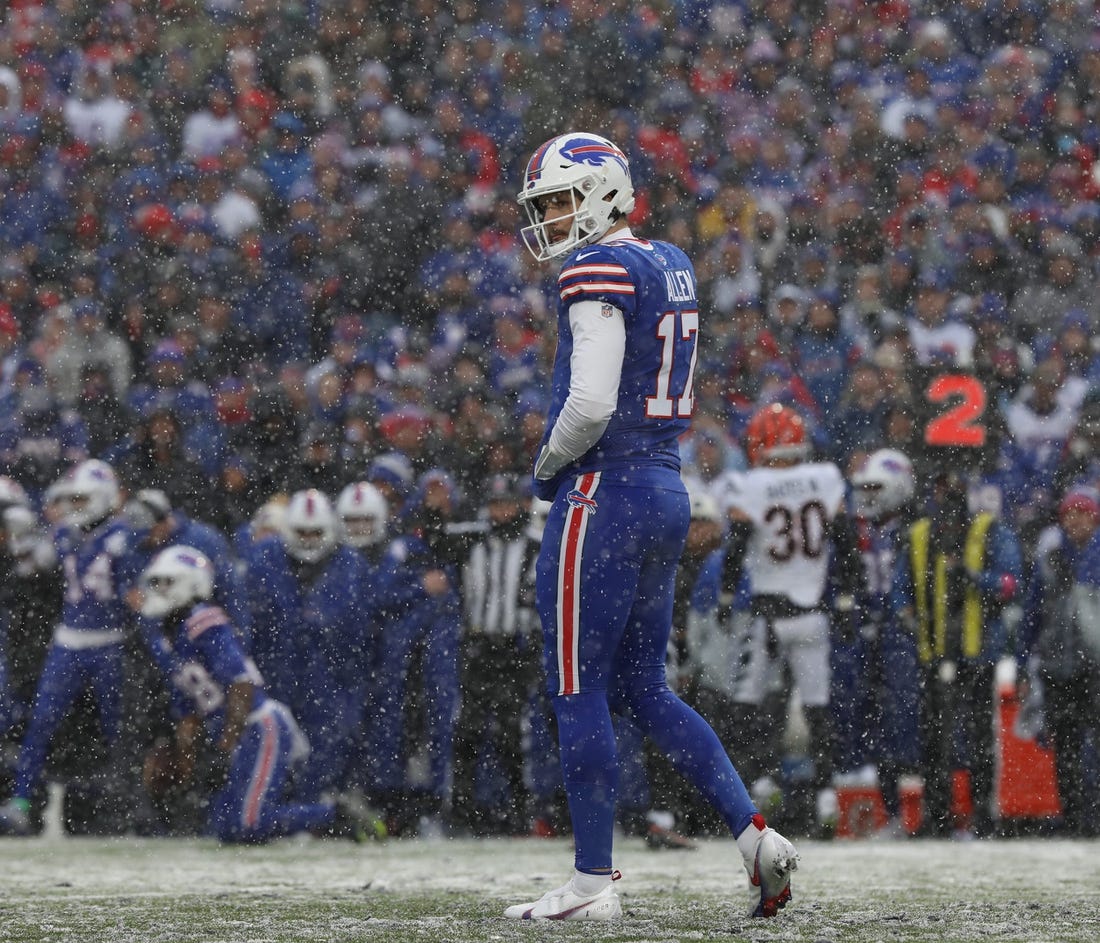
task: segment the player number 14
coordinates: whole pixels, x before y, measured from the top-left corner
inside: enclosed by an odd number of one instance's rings
[[[697,347],[696,340],[699,324],[698,310],[668,311],[660,317],[656,334],[662,341],[662,357],[654,395],[646,397],[646,417],[658,419],[688,418],[692,415],[694,403],[693,382],[697,358]],[[678,340],[690,342],[690,359],[683,387],[678,395],[670,389],[672,380]]]

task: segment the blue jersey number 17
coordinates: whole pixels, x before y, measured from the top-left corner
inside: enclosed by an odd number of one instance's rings
[[[657,335],[662,341],[662,360],[657,376],[655,394],[646,398],[646,417],[655,419],[690,418],[694,407],[693,382],[697,358],[697,346],[696,342],[699,326],[699,314],[697,310],[667,311],[658,322]],[[676,341],[686,342],[690,345],[689,352]],[[673,385],[679,385],[678,393],[673,389]]]

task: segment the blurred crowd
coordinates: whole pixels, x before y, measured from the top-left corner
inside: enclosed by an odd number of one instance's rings
[[[398,501],[445,473],[456,501],[476,510],[488,475],[527,473],[542,431],[554,334],[553,272],[535,265],[519,243],[515,194],[528,153],[546,138],[573,127],[606,134],[628,154],[637,195],[634,231],[679,243],[696,262],[704,311],[694,430],[682,445],[688,473],[705,483],[746,465],[739,440],[749,415],[769,401],[794,406],[808,419],[817,453],[851,472],[871,450],[893,446],[912,458],[923,489],[946,446],[968,472],[970,507],[998,514],[1019,536],[1027,561],[1067,491],[1100,482],[1100,242],[1100,12],[1084,0],[743,0],[369,3],[364,0],[117,0],[101,4],[10,0],[0,35],[0,465],[35,505],[70,464],[91,457],[109,462],[127,492],[162,490],[171,507],[231,534],[253,521],[273,496],[315,487],[333,497],[355,480],[396,481]]]
[[[36,493],[69,461],[88,454],[124,464],[128,486],[158,485],[186,505],[204,480],[202,510],[226,528],[238,525],[272,494],[308,481],[346,479],[380,451],[406,451],[418,472],[440,464],[473,481],[492,463],[523,471],[540,428],[553,335],[547,272],[531,263],[517,242],[516,182],[530,149],[564,127],[598,128],[627,150],[639,196],[635,227],[682,244],[696,262],[708,317],[699,372],[700,433],[721,436],[734,463],[743,420],[758,403],[784,398],[809,414],[821,450],[842,464],[869,446],[921,440],[928,368],[963,368],[983,380],[994,447],[986,464],[1023,479],[1012,512],[1036,521],[1053,506],[1052,476],[1089,405],[1099,312],[1095,289],[1098,218],[1096,86],[1100,79],[1100,25],[1088,3],[780,2],[397,4],[175,0],[89,4],[10,2],[0,46],[0,346],[0,461]]]

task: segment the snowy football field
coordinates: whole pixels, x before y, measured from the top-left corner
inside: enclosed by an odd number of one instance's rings
[[[256,848],[223,848],[204,840],[44,838],[0,841],[0,941],[37,941],[207,943],[281,941],[430,941],[434,943],[529,940],[631,941],[635,943],[706,940],[865,943],[872,941],[1100,941],[1100,842],[1039,840],[799,843],[803,862],[794,884],[795,899],[775,921],[748,920],[748,886],[732,840],[708,840],[695,852],[653,852],[635,838],[617,843],[625,919],[615,924],[515,924],[500,917],[505,905],[533,897],[565,880],[572,857],[568,840],[513,839],[439,841],[398,840],[362,846],[333,841],[289,840]]]

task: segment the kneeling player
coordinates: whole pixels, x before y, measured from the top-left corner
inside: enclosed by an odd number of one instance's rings
[[[158,553],[141,577],[143,616],[160,620],[165,646],[155,653],[158,663],[169,668],[174,706],[179,718],[169,776],[146,777],[151,786],[163,785],[165,778],[186,784],[193,778],[198,737],[206,735],[227,767],[224,784],[210,801],[210,831],[223,842],[260,842],[306,830],[361,839],[373,832],[371,814],[348,798],[313,804],[283,804],[281,798],[292,766],[308,755],[309,745],[287,707],[265,695],[258,671],[240,647],[237,636],[224,611],[208,602],[213,589],[213,568],[208,558],[193,547],[178,545]]]

